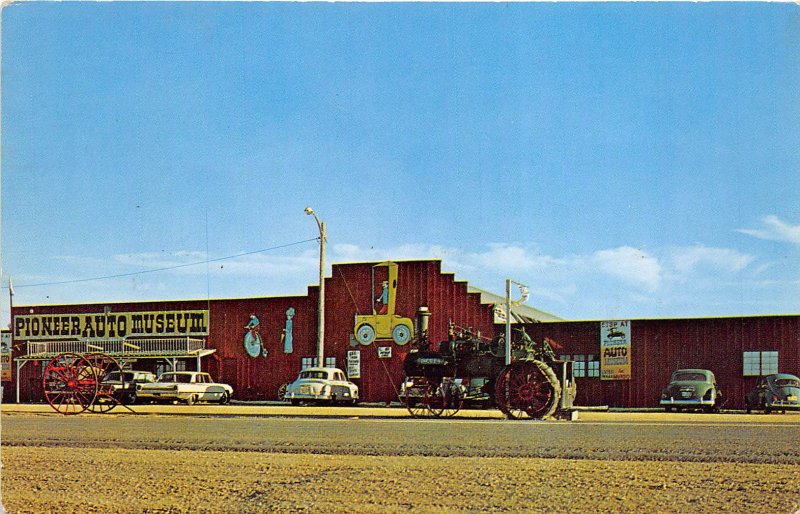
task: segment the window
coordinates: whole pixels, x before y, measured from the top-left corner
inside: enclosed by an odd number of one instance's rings
[[[600,376],[600,363],[593,354],[577,354],[573,355],[560,355],[561,360],[571,360],[574,362],[573,367],[573,376],[576,378],[583,378],[587,377],[592,378],[596,378]]]
[[[316,367],[318,362],[316,357],[303,357],[301,361],[301,371],[310,367]],[[336,367],[336,357],[325,357],[325,367]]]
[[[589,355],[590,360],[588,360],[587,365],[587,376],[590,377],[595,377],[595,378],[600,376],[600,360],[593,360],[594,355]]]
[[[743,355],[743,376],[757,376],[778,373],[778,351],[745,351]]]

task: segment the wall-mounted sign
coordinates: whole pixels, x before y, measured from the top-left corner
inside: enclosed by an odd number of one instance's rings
[[[11,372],[11,332],[2,332],[0,342],[0,381],[12,381]]]
[[[381,359],[390,359],[392,356],[392,350],[391,346],[387,346],[383,347],[379,347],[377,348],[378,352],[378,358]]]
[[[189,310],[182,311],[129,312],[90,314],[42,314],[16,315],[13,322],[14,340],[73,339],[112,338],[158,336],[201,336],[209,334],[209,310]]]
[[[603,321],[600,326],[601,368],[601,380],[631,380],[631,352],[630,321]]]
[[[349,378],[360,378],[360,356],[361,352],[357,350],[349,350],[347,353],[347,374]]]

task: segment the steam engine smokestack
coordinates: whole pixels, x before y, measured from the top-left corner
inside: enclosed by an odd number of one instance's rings
[[[431,315],[429,308],[425,306],[418,307],[416,323],[416,330],[418,346],[421,350],[428,350],[428,335],[429,319]]]

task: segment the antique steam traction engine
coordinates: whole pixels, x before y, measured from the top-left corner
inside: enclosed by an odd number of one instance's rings
[[[418,347],[408,354],[404,363],[406,378],[402,388],[403,399],[409,412],[416,417],[435,416],[453,416],[465,403],[495,406],[510,419],[530,418],[535,419],[567,415],[571,410],[576,391],[571,361],[557,360],[548,339],[536,344],[522,328],[514,330],[510,351],[506,351],[505,336],[501,334],[491,339],[486,339],[469,329],[460,328],[450,320],[448,340],[432,346],[427,336],[427,320],[430,314],[424,307],[419,314]]]

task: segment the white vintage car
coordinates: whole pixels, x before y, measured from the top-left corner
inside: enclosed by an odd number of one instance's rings
[[[166,372],[161,374],[156,382],[137,384],[136,389],[137,399],[145,401],[178,401],[185,402],[188,406],[200,401],[215,402],[222,404],[228,403],[233,393],[232,387],[227,384],[213,382],[208,372],[179,371],[177,372]]]
[[[312,367],[301,371],[297,379],[287,386],[284,399],[289,400],[294,406],[303,402],[324,403],[334,404],[339,403],[356,404],[359,398],[358,386],[348,380],[342,370],[332,367]]]

